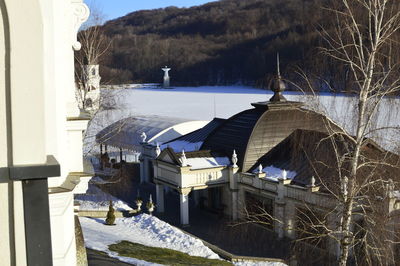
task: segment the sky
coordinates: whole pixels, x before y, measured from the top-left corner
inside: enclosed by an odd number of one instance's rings
[[[194,6],[204,4],[213,0],[83,0],[89,6],[94,5],[100,9],[102,13],[104,13],[106,17],[106,20],[109,20],[126,15],[128,13],[139,10],[148,9],[164,8],[169,6],[186,7]]]

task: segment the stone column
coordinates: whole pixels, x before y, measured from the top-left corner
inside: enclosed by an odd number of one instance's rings
[[[295,229],[296,223],[295,219],[296,215],[296,209],[294,203],[290,201],[288,201],[286,206],[285,215],[285,235],[289,238],[294,239],[295,237]]]
[[[164,200],[164,186],[162,184],[158,184],[157,182],[156,187],[156,194],[157,206],[157,210],[159,213],[163,213],[165,211]]]
[[[142,155],[139,155],[140,167],[140,182],[141,184],[145,182],[145,160],[144,160]]]
[[[287,223],[285,219],[286,197],[287,191],[286,185],[290,184],[291,182],[292,181],[285,178],[279,178],[278,180],[277,191],[277,197],[275,198],[274,211],[274,217],[276,220],[274,223],[274,230],[278,235],[279,239],[283,237],[285,232],[285,226]]]
[[[275,201],[274,208],[274,216],[276,220],[275,222],[274,220],[274,231],[278,234],[278,238],[283,238],[284,234],[284,224],[283,226],[284,218],[284,213],[285,203],[282,201]]]
[[[232,220],[235,221],[238,219],[238,191],[237,189],[235,190],[231,190],[232,207],[232,212],[231,217],[232,215]]]
[[[188,190],[182,189],[180,192],[180,221],[183,226],[189,226],[189,196],[190,190]]]
[[[234,155],[232,159],[235,163],[233,166],[229,167],[229,187],[231,194],[231,217],[233,221],[237,220],[238,218],[238,189],[237,178],[236,174],[238,170],[238,168],[236,164],[237,160],[235,160],[235,158],[236,154],[234,150]]]

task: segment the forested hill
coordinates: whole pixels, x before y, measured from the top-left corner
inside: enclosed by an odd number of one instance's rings
[[[112,83],[131,82],[161,82],[162,75],[161,67],[167,65],[172,68],[170,73],[173,85],[209,85],[241,83],[262,85],[266,77],[274,72],[276,67],[276,52],[280,53],[283,72],[292,78],[291,66],[299,65],[306,70],[315,64],[312,59],[318,45],[318,35],[314,28],[322,17],[320,7],[323,1],[319,0],[222,0],[190,8],[181,8],[171,7],[160,9],[134,12],[120,18],[108,22],[102,27],[112,41],[112,45],[107,55],[103,58],[101,76]]]

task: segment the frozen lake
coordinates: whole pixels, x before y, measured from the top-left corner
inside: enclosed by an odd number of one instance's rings
[[[99,112],[94,119],[88,130],[88,135],[93,137],[99,130],[123,118],[138,115],[156,115],[183,118],[194,120],[211,120],[215,117],[227,118],[241,111],[251,108],[251,102],[268,101],[271,97],[273,92],[254,88],[241,86],[205,86],[201,87],[179,87],[170,89],[133,87],[122,89],[103,90],[108,103],[113,109]],[[334,95],[327,93],[317,96],[304,95],[298,92],[284,92],[284,96],[289,100],[304,102],[307,107],[322,112],[351,132],[355,118],[354,98],[346,95]],[[396,98],[384,99],[378,110],[375,120],[377,127],[400,127],[400,99]],[[375,138],[380,143],[387,145],[398,132],[392,130],[379,133]],[[88,138],[87,143],[94,139]]]

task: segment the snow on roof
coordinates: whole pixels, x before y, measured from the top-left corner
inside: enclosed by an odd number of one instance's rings
[[[96,142],[131,150],[140,150],[141,146],[142,138],[141,136],[143,132],[146,134],[146,141],[153,144],[165,142],[203,127],[208,121],[191,121],[186,119],[157,116],[136,116],[134,117],[129,117],[118,121],[100,131],[96,136]]]
[[[200,169],[211,168],[223,166],[227,166],[231,164],[230,159],[227,157],[200,157],[196,158],[187,158],[187,164],[190,165],[192,170]]]
[[[187,134],[177,138],[165,143],[161,147],[161,149],[168,147],[172,148],[176,152],[180,152],[183,150],[190,152],[191,151],[198,151],[201,147],[204,141],[212,131],[216,129],[226,119],[214,118],[213,120],[203,127],[199,129]]]
[[[204,142],[197,142],[193,143],[188,141],[182,140],[175,140],[177,141],[170,142],[161,146],[161,149],[168,147],[172,148],[175,152],[180,152],[183,150],[188,152],[193,151],[198,151],[203,143]]]
[[[271,165],[272,166],[264,167],[262,170],[262,172],[266,174],[265,180],[266,179],[272,181],[278,181],[279,178],[283,178],[284,175],[286,175],[286,179],[290,179],[291,180],[298,174],[294,171],[290,171],[278,168]],[[257,167],[254,171],[253,169],[253,173],[258,173],[259,171],[259,169]],[[283,172],[285,171],[286,173]]]

